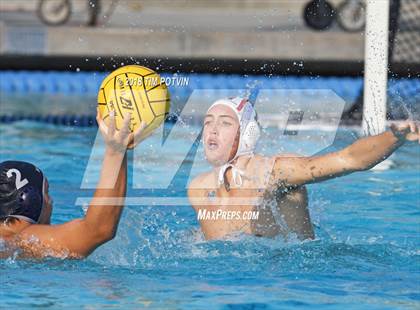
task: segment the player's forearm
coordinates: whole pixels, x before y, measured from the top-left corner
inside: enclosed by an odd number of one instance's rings
[[[125,200],[126,193],[127,173],[127,157],[126,153],[114,152],[107,149],[103,161],[100,179],[98,183],[97,188],[86,215],[85,222],[91,227],[101,236],[106,239],[111,239],[115,234]]]
[[[392,131],[388,131],[381,134],[360,139],[345,149],[353,170],[366,170],[371,168],[391,155],[397,148],[403,144],[403,139],[396,137]]]

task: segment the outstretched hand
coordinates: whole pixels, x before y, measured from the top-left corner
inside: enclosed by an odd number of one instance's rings
[[[394,123],[391,125],[391,129],[394,134],[397,138],[402,139],[409,141],[418,141],[420,144],[420,124],[417,122],[412,121],[408,120],[401,123]]]
[[[116,152],[125,153],[126,149],[132,149],[145,138],[142,138],[142,134],[146,127],[146,123],[142,122],[139,128],[135,132],[131,132],[130,127],[131,114],[129,112],[125,115],[122,127],[118,131],[116,128],[115,111],[110,111],[109,116],[108,127],[100,116],[98,109],[96,119],[101,133],[105,141],[107,147]]]

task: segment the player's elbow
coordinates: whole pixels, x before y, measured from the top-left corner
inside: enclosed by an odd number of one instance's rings
[[[116,234],[116,229],[108,225],[93,223],[89,222],[84,219],[79,219],[72,221],[77,225],[75,229],[72,230],[72,235],[68,234],[67,240],[63,243],[67,245],[67,246],[71,254],[68,258],[77,259],[83,259],[87,257],[97,248],[103,244],[115,238]]]
[[[116,229],[113,227],[109,227],[109,225],[103,225],[100,227],[98,227],[97,232],[97,238],[98,240],[101,244],[110,241],[115,238],[116,234]]]
[[[111,230],[113,231],[107,231],[103,236],[103,240],[106,242],[108,242],[112,240],[116,237],[116,230]]]
[[[110,225],[104,224],[100,224],[92,225],[88,223],[86,223],[87,229],[86,228],[87,233],[90,237],[91,243],[96,247],[109,241],[115,238],[116,234],[116,228]]]
[[[107,229],[103,229],[99,228],[101,229],[97,229],[93,232],[91,232],[89,237],[86,236],[85,241],[84,239],[84,244],[79,251],[75,251],[76,254],[75,259],[82,259],[86,258],[92,253],[100,246],[110,241],[114,238],[115,238],[116,233]]]

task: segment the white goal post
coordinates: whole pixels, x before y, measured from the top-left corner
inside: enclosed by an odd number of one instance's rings
[[[386,126],[387,87],[388,77],[388,61],[389,29],[389,16],[390,0],[366,0],[366,18],[365,41],[364,90],[363,119],[363,128],[365,135],[371,135],[378,134],[384,131]]]

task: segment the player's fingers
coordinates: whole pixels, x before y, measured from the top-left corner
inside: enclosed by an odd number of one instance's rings
[[[404,133],[405,134],[407,134],[411,132],[412,130],[412,122],[410,121],[406,121],[402,123],[399,127],[400,127],[400,131]]]
[[[123,121],[120,129],[119,130],[119,134],[122,138],[126,138],[131,131],[130,128],[131,114],[128,114],[128,113],[124,115]]]
[[[134,144],[134,134],[130,132],[128,135],[128,141],[127,145],[130,146]]]
[[[99,123],[102,119],[100,115],[100,112],[98,106],[97,108],[96,119],[99,126]]]
[[[103,120],[100,119],[98,123],[99,128],[100,130],[103,135],[108,135],[109,131],[107,126],[106,125]]]
[[[132,114],[130,113],[126,113],[124,117],[123,125],[121,129],[123,133],[127,135],[127,134],[131,132],[130,127],[131,118]]]
[[[108,129],[102,118],[100,116],[98,111],[98,113],[96,117],[96,121],[97,119],[98,126],[102,134],[107,135],[108,133]]]
[[[147,123],[145,122],[141,122],[139,128],[136,129],[134,133],[134,136],[135,138],[140,137],[143,132],[147,126]]]
[[[390,125],[390,127],[393,131],[397,130],[397,127],[395,123],[393,121]]]
[[[416,131],[416,127],[414,122],[413,121],[409,121],[408,123],[410,128],[410,131],[413,133],[417,132]]]
[[[115,126],[116,119],[115,114],[116,116],[115,110],[111,110],[109,113],[109,117],[108,132],[111,136],[112,135],[115,133]]]

